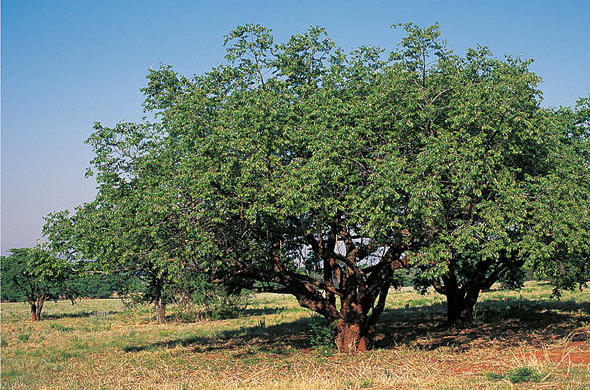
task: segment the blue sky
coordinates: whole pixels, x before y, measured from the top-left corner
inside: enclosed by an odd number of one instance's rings
[[[409,21],[425,26],[438,21],[450,48],[462,54],[467,47],[483,44],[489,46],[495,55],[512,54],[535,59],[532,69],[543,77],[544,106],[572,105],[578,97],[590,95],[590,30],[587,25],[590,1],[287,1],[93,1],[43,1],[3,0],[1,6],[2,46],[1,247],[3,255],[9,248],[31,246],[40,238],[44,215],[51,211],[71,208],[91,199],[95,193],[94,182],[83,177],[91,155],[84,141],[91,132],[93,123],[99,121],[110,126],[120,120],[139,121],[142,117],[140,88],[144,86],[146,69],[165,63],[186,74],[202,73],[222,61],[224,53],[222,45],[224,35],[237,25],[251,22],[263,24],[273,30],[275,41],[282,41],[312,25],[324,26],[338,45],[346,49],[368,44],[392,48],[401,37],[401,32],[390,28],[390,24]]]

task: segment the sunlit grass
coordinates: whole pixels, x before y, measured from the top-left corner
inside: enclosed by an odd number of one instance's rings
[[[350,388],[491,389],[530,388],[534,385],[549,388],[582,389],[590,382],[590,290],[565,292],[560,301],[550,298],[551,286],[528,282],[521,291],[504,291],[496,289],[484,293],[477,309],[475,327],[462,329],[447,329],[444,316],[445,308],[443,297],[432,292],[422,295],[410,289],[392,291],[380,325],[374,350],[353,356],[323,353],[310,345],[311,322],[318,320],[310,312],[299,307],[294,297],[259,293],[240,317],[226,320],[185,323],[175,321],[174,306],[169,309],[169,324],[156,325],[151,307],[126,308],[119,300],[83,300],[73,306],[68,302],[47,302],[42,322],[32,323],[26,304],[2,303],[2,388],[27,389],[41,388],[94,389],[144,388],[163,389],[239,388],[248,389],[339,389]],[[536,382],[511,383],[509,373],[526,378],[527,369],[533,371]]]

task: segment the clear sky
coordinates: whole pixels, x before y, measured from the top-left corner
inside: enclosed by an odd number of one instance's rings
[[[263,24],[273,30],[275,41],[282,41],[312,25],[324,26],[338,45],[346,49],[368,44],[392,48],[401,37],[401,32],[390,28],[390,24],[410,21],[426,26],[438,21],[449,48],[463,54],[466,47],[482,44],[489,46],[496,55],[513,54],[536,59],[532,67],[543,79],[544,106],[573,105],[578,97],[590,95],[590,29],[587,24],[590,13],[590,1],[490,1],[253,1],[187,1],[119,0],[115,1],[3,0],[1,6],[2,47],[1,244],[2,253],[13,247],[32,246],[40,238],[44,215],[51,211],[71,208],[93,198],[96,183],[83,177],[91,155],[84,142],[91,132],[93,123],[99,121],[110,126],[120,120],[142,120],[140,88],[145,84],[146,70],[161,63],[173,65],[181,74],[203,73],[223,60],[223,36],[237,25],[251,22]]]

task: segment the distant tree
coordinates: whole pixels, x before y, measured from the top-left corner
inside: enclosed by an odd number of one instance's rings
[[[48,300],[56,300],[60,298],[70,299],[73,304],[78,292],[75,284],[76,272],[72,265],[63,259],[54,256],[46,250],[38,248],[28,248],[12,249],[9,256],[2,256],[2,286],[3,294],[6,288],[12,291],[11,296],[30,303],[32,321],[40,321],[44,303]]]
[[[96,273],[86,271],[80,273],[78,277],[74,280],[79,296],[91,298],[110,298],[116,293],[122,290],[123,283],[122,282],[117,275],[110,274]]]
[[[171,169],[166,158],[145,162],[146,155],[168,152],[159,150],[160,125],[121,123],[112,129],[96,124],[95,131],[87,141],[95,153],[88,175],[96,175],[99,193],[93,201],[76,208],[72,215],[66,210],[47,215],[43,232],[55,251],[80,259],[88,259],[89,272],[116,275],[121,284],[119,290],[121,294],[132,296],[135,303],[154,303],[158,324],[166,322],[166,305],[174,301],[170,290],[182,275],[182,265],[169,260],[170,249],[181,245],[182,236],[176,224],[175,205],[167,202],[165,185],[155,174],[164,174]]]
[[[131,297],[134,303],[155,303],[157,323],[164,323],[166,302],[164,290],[167,282],[167,275],[165,269],[162,273],[154,262],[145,261],[142,256],[120,255],[125,245],[132,245],[137,244],[125,240],[129,237],[122,233],[118,236],[108,234],[107,228],[114,229],[112,224],[118,216],[116,211],[110,214],[101,209],[91,209],[97,202],[77,208],[73,216],[67,211],[52,213],[47,216],[43,231],[55,250],[62,252],[66,251],[73,257],[79,259],[91,259],[79,262],[85,266],[83,279],[77,281],[83,291],[88,291],[89,286],[84,283],[100,277],[108,277],[117,279],[117,293],[122,296]]]

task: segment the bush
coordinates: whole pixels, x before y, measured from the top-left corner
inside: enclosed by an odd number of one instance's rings
[[[542,376],[540,372],[534,368],[526,367],[517,367],[519,368],[514,368],[508,371],[509,372],[505,375],[498,374],[494,372],[490,372],[486,373],[486,379],[493,381],[497,381],[505,379],[513,383],[535,382],[539,382],[542,380]]]
[[[240,292],[228,293],[224,287],[215,287],[207,289],[205,292],[197,292],[193,294],[193,299],[201,308],[202,317],[213,319],[220,319],[236,317],[246,308],[251,297],[251,293],[246,290],[241,290]]]
[[[247,290],[242,290],[238,292],[229,292],[223,287],[216,287],[208,285],[198,289],[190,295],[186,293],[181,293],[177,295],[176,302],[178,306],[177,319],[184,322],[192,322],[207,319],[223,319],[236,317],[240,315],[247,306],[252,294]]]
[[[485,375],[488,380],[494,381],[498,381],[504,379],[504,376],[500,374],[493,372],[487,372]]]
[[[309,324],[310,332],[310,345],[325,354],[334,348],[334,342],[335,332],[333,326],[326,321],[322,318],[317,316],[311,319],[314,320]]]
[[[540,382],[542,378],[541,373],[537,370],[533,368],[527,367],[518,367],[520,368],[511,369],[505,376],[509,381],[513,383],[534,382]]]

